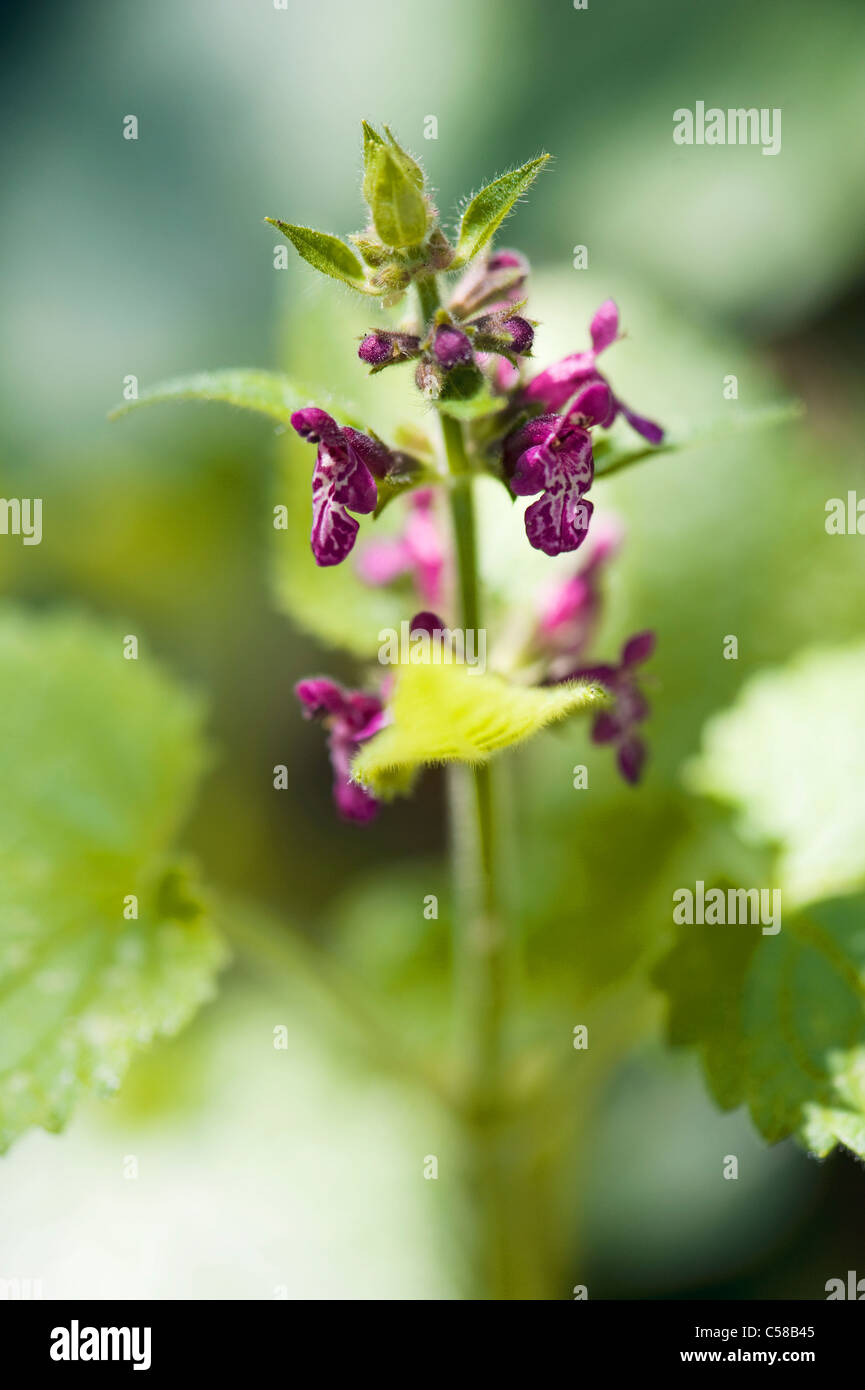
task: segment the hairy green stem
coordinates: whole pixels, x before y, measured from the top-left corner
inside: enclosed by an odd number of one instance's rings
[[[498,824],[493,769],[488,765],[455,768],[451,780],[454,850],[458,857],[457,952],[457,996],[460,1042],[464,1052],[464,1090],[469,1142],[469,1187],[479,1228],[475,1272],[479,1296],[498,1300],[511,1297],[512,1279],[508,1213],[508,1183],[503,1161],[500,1131],[504,1100],[502,1078],[507,970],[505,920],[499,895]],[[478,630],[481,620],[474,505],[460,422],[442,416],[443,436],[453,483],[450,494],[462,622],[465,630]]]
[[[473,768],[458,765],[451,769],[449,784],[452,846],[457,900],[455,916],[455,955],[458,1046],[463,1064],[462,1109],[466,1128],[469,1195],[477,1234],[472,1271],[478,1297],[500,1300],[515,1297],[515,1277],[508,1173],[503,1151],[504,1086],[503,1077],[507,971],[505,919],[500,898],[500,866],[498,862],[498,819],[493,770],[488,764]],[[439,411],[444,453],[447,466],[461,624],[465,632],[478,632],[483,625],[472,474],[461,421]],[[423,327],[429,326],[440,303],[434,275],[420,278],[416,285]]]

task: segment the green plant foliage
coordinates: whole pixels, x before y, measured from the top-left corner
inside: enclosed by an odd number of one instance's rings
[[[423,192],[423,174],[416,162],[401,148],[385,126],[387,140],[383,139],[364,121],[364,166],[363,195],[369,206],[376,232],[384,245],[393,248],[404,248],[419,244],[425,238],[428,218]]]
[[[509,171],[486,186],[470,200],[462,215],[455,257],[450,268],[457,269],[468,263],[492,238],[517,201],[525,194],[549,158],[546,153],[515,170]]]
[[[145,390],[135,399],[118,404],[109,414],[109,419],[116,419],[144,405],[182,400],[195,400],[228,404],[269,417],[284,425],[289,423],[292,414],[312,401],[313,393],[282,374],[254,368],[230,368],[172,379]],[[354,407],[330,399],[326,392],[319,392],[316,397],[345,424],[358,424]]]
[[[593,450],[595,461],[595,477],[600,478],[614,473],[657,454],[665,454],[705,444],[717,443],[744,432],[787,424],[801,417],[803,410],[798,402],[790,401],[738,413],[732,421],[720,419],[715,426],[698,428],[686,433],[667,434],[660,445],[641,445],[635,448],[627,448],[610,437],[597,441]]]
[[[0,1050],[0,1150],[31,1125],[60,1130],[81,1091],[114,1092],[134,1052],[158,1035],[175,1033],[209,996],[226,952],[187,867],[173,856],[173,846],[205,764],[199,705],[159,671],[144,651],[137,660],[124,660],[122,630],[110,631],[74,614],[33,617],[8,608],[0,612],[0,684],[5,728],[0,765],[4,794],[0,804],[0,993],[4,1017]]]
[[[793,1135],[821,1157],[840,1142],[865,1158],[865,899],[859,896],[820,903],[784,922],[778,935],[763,935],[759,926],[681,926],[681,939],[656,969],[656,981],[670,997],[669,1031],[672,1044],[698,1047],[711,1091],[723,1109],[746,1103],[758,1129],[770,1143]]]
[[[318,271],[342,282],[361,293],[374,295],[379,292],[366,285],[363,264],[350,248],[338,238],[330,234],[267,217],[265,221],[279,230],[291,243],[305,261]]]
[[[687,779],[693,789],[729,804],[737,810],[741,834],[753,841],[766,841],[779,846],[778,876],[787,902],[808,902],[850,891],[865,884],[865,655],[865,646],[804,652],[786,668],[755,676],[732,709],[715,717],[705,730],[702,753],[688,768]]]
[[[405,662],[399,669],[391,705],[392,722],[361,748],[353,765],[353,776],[380,796],[402,791],[422,766],[447,762],[484,763],[496,752],[527,740],[542,728],[573,713],[597,710],[608,698],[600,687],[578,682],[538,689],[520,686],[468,666],[431,660]]]

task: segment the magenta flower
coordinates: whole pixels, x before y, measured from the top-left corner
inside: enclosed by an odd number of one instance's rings
[[[506,335],[510,338],[511,348],[515,355],[521,356],[529,353],[533,345],[534,337],[534,328],[527,320],[518,315],[514,315],[505,320],[502,327]]]
[[[350,780],[351,762],[360,744],[378,732],[386,721],[382,702],[377,696],[357,691],[349,691],[324,677],[300,681],[295,688],[306,718],[320,720],[328,730],[328,747],[334,775],[333,790],[335,803],[342,818],[358,823],[367,823],[377,815],[379,803],[368,791]]]
[[[602,609],[600,580],[605,566],[617,551],[622,538],[622,530],[619,523],[609,520],[595,525],[591,555],[578,571],[550,589],[540,607],[535,643],[546,653],[550,663],[549,673],[552,679],[562,678],[573,669],[574,661],[588,649],[596,632]]]
[[[313,513],[311,544],[317,565],[330,566],[341,563],[353,549],[359,526],[348,510],[366,515],[374,510],[377,500],[376,476],[385,476],[393,459],[383,444],[350,427],[340,427],[325,410],[309,407],[293,413],[291,420],[294,429],[307,441],[319,444],[312,481]]]
[[[647,752],[644,741],[635,731],[648,715],[649,706],[636,681],[636,669],[652,656],[656,642],[655,633],[645,630],[631,638],[623,646],[619,664],[580,668],[570,673],[569,679],[584,679],[602,684],[614,698],[614,708],[602,711],[596,716],[592,734],[593,742],[600,744],[613,743],[617,748],[617,764],[622,775],[630,784],[636,784],[640,779]]]
[[[551,556],[576,550],[587,536],[593,506],[583,498],[594,478],[594,465],[589,427],[600,423],[610,412],[610,392],[606,382],[595,379],[581,392],[567,416],[545,415],[530,420],[505,441],[504,462],[512,491],[519,496],[531,496],[539,492],[543,495],[527,509],[525,516],[526,534],[532,546]]]
[[[418,356],[420,351],[420,340],[417,335],[389,330],[373,330],[363,338],[358,349],[358,357],[374,369],[379,370],[386,366],[410,360]]]
[[[546,411],[559,411],[579,389],[592,381],[606,381],[597,367],[597,357],[617,340],[618,334],[618,310],[614,301],[608,299],[599,309],[591,321],[590,329],[592,350],[569,355],[534,378],[524,390],[523,399],[527,403],[539,406]],[[632,427],[652,444],[660,444],[664,436],[664,430],[652,421],[633,412],[611,390],[609,411],[606,418],[597,422],[607,429],[621,412]]]
[[[468,336],[461,330],[448,324],[440,324],[435,330],[432,342],[432,353],[439,365],[446,371],[462,363],[472,360],[472,345]]]
[[[435,605],[440,601],[445,557],[441,536],[434,517],[434,497],[430,490],[422,488],[408,498],[409,512],[401,533],[396,536],[370,542],[359,556],[357,567],[361,577],[369,586],[377,587],[389,584],[405,573],[412,574],[419,595],[424,602]]]
[[[498,310],[517,303],[521,300],[529,270],[528,261],[521,253],[509,250],[495,251],[486,258],[479,257],[462,276],[457,285],[449,305],[451,312],[462,319],[476,313],[483,308]]]

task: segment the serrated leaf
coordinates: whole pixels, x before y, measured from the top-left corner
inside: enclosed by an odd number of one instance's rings
[[[844,649],[814,650],[801,655],[787,667],[757,676],[748,683],[734,707],[707,724],[701,753],[685,772],[691,788],[736,807],[743,837],[779,846],[778,876],[787,903],[804,903],[854,889],[865,883],[865,678],[865,646]]]
[[[279,219],[268,217],[264,220],[279,230],[292,244],[304,260],[320,272],[347,284],[360,293],[376,295],[377,291],[366,284],[363,264],[351,249],[337,237],[317,230],[287,223]]]
[[[794,1135],[821,1157],[839,1142],[865,1156],[865,901],[861,896],[820,903],[784,922],[778,935],[763,936],[759,927],[681,925],[682,938],[656,970],[656,982],[669,993],[671,1042],[698,1046],[714,1096],[725,1109],[745,1102],[758,1129],[770,1143]]]
[[[122,629],[108,631],[77,615],[32,617],[7,608],[0,611],[0,697],[4,713],[4,736],[0,756],[0,993],[4,1018],[0,1042],[0,1150],[31,1125],[61,1129],[83,1090],[114,1091],[134,1051],[157,1035],[175,1032],[212,992],[214,977],[226,953],[185,867],[173,857],[173,845],[205,762],[199,705],[159,672],[145,652],[135,662],[122,659]],[[124,905],[130,894],[138,898],[138,919],[125,920]]]
[[[545,154],[503,175],[485,187],[470,200],[462,216],[455,257],[448,269],[462,268],[488,243],[516,203],[526,192],[550,156]]]
[[[390,703],[391,723],[362,747],[353,764],[354,777],[382,797],[404,790],[421,766],[451,762],[483,764],[496,752],[526,740],[546,726],[571,714],[598,709],[607,699],[600,687],[579,683],[540,688],[519,686],[470,666],[429,659],[415,663],[408,661],[398,667],[393,695]]]
[[[310,390],[282,374],[254,368],[230,368],[173,379],[146,389],[134,400],[122,402],[109,412],[109,419],[116,419],[141,406],[174,401],[196,400],[227,404],[269,417],[284,425],[289,424],[293,412],[313,402],[321,405],[337,418],[339,423],[362,427],[355,406],[335,399],[326,392]]]

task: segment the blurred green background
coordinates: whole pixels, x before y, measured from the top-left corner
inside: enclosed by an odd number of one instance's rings
[[[2,91],[4,129],[2,466],[4,495],[44,498],[44,543],[34,548],[0,539],[3,592],[34,608],[71,600],[129,632],[207,699],[215,760],[184,841],[226,895],[339,950],[398,1030],[435,1051],[447,1034],[448,921],[424,922],[422,896],[447,893],[442,780],[427,774],[419,794],[362,832],[334,820],[322,740],[299,719],[292,682],[316,670],[350,678],[352,664],[315,644],[316,611],[290,622],[274,598],[271,512],[282,445],[266,424],[219,408],[170,407],[110,426],[104,418],[130,372],[144,384],[202,367],[282,364],[393,419],[393,383],[376,398],[354,355],[367,310],[299,264],[277,272],[266,214],[343,233],[361,226],[359,120],[386,121],[424,162],[444,212],[503,168],[548,149],[556,158],[503,234],[531,257],[539,361],[585,347],[591,311],[613,295],[629,333],[609,371],[628,402],[675,428],[724,420],[725,412],[801,396],[805,422],[660,459],[597,487],[593,499],[625,518],[629,538],[610,584],[601,648],[610,655],[626,632],[652,625],[659,633],[649,778],[634,794],[592,753],[592,795],[580,802],[569,769],[591,755],[583,727],[552,733],[514,761],[512,809],[524,828],[513,890],[522,925],[518,1031],[528,1046],[591,1018],[605,1040],[557,1119],[565,1154],[559,1297],[585,1282],[592,1297],[822,1297],[825,1279],[863,1266],[865,1177],[846,1157],[815,1165],[789,1143],[767,1150],[741,1112],[721,1116],[707,1099],[694,1062],[664,1050],[658,1000],[632,978],[669,931],[669,888],[703,875],[702,811],[682,792],[680,774],[708,715],[729,705],[747,677],[815,642],[844,642],[860,633],[865,581],[860,538],[826,536],[824,501],[865,485],[861,445],[865,302],[865,10],[856,0],[699,6],[684,0],[531,3],[527,0],[272,4],[272,0],[108,1],[10,12]],[[455,1142],[438,1111],[366,1065],[348,1020],[320,999],[300,968],[280,979],[239,956],[217,999],[180,1038],[138,1062],[117,1102],[87,1104],[63,1138],[29,1134],[4,1161],[0,1274],[42,1278],[46,1296],[445,1298],[460,1296],[459,1201],[450,1182],[422,1180],[423,1156],[435,1152],[445,1173]],[[782,108],[783,149],[675,147],[671,113],[700,99],[708,105]],[[521,540],[519,518],[490,497],[490,578],[509,605],[528,598],[539,570]],[[725,634],[739,635],[739,662],[720,659]],[[740,1155],[740,1181],[720,1178],[727,1153]],[[273,790],[272,768],[288,764],[291,790]],[[572,269],[574,245],[589,247],[589,270]],[[139,116],[139,140],[121,138],[126,114]],[[138,1181],[122,1179],[126,1154],[139,1156]],[[728,373],[740,381],[736,405],[721,396]],[[273,1050],[272,1029],[287,1025],[289,1048]],[[427,115],[438,117],[438,139],[422,138]]]

